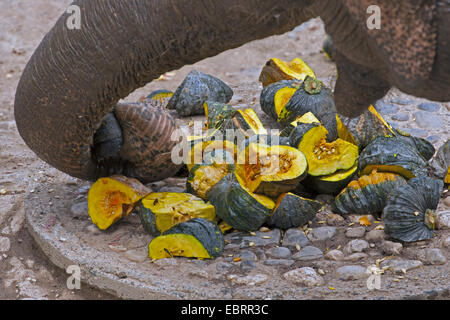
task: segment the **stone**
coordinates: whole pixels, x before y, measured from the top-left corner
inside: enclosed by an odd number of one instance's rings
[[[381,268],[388,267],[391,272],[395,274],[402,274],[414,269],[421,267],[423,264],[421,261],[417,260],[410,260],[398,258],[396,259],[389,259],[385,260],[380,263]]]
[[[342,225],[345,221],[345,219],[341,216],[337,214],[331,213],[327,215],[327,224],[330,226],[335,226]]]
[[[436,248],[427,248],[420,251],[419,252],[417,256],[425,265],[441,265],[446,264],[447,260],[445,256],[440,249]]]
[[[366,231],[365,227],[361,226],[358,227],[350,228],[347,229],[346,234],[345,232],[346,237],[351,238],[359,238],[363,237]]]
[[[117,244],[117,245],[115,244],[111,244],[113,245],[108,245],[109,249],[115,252],[126,252],[128,249],[122,245]]]
[[[22,227],[24,222],[25,216],[25,211],[23,207],[23,206],[17,210],[11,220],[10,225],[11,232],[14,234],[18,232]]]
[[[413,103],[413,101],[412,100],[399,97],[395,97],[391,99],[391,103],[393,103],[403,105],[409,105]]]
[[[162,267],[167,266],[173,266],[177,265],[177,261],[176,258],[161,258],[163,259],[159,259],[152,262],[157,265]]]
[[[437,212],[436,214],[436,225],[437,229],[450,229],[450,210],[448,210],[446,211]]]
[[[289,271],[283,274],[283,276],[287,281],[302,285],[307,287],[320,286],[324,284],[324,280],[313,268],[309,267],[304,267]]]
[[[286,247],[275,247],[266,251],[266,255],[272,258],[279,259],[287,259],[291,257],[291,251]]]
[[[442,245],[447,248],[450,248],[450,236],[445,237],[442,241]]]
[[[409,114],[405,112],[401,112],[397,114],[396,114],[391,117],[391,119],[395,121],[399,121],[403,122],[404,121],[408,121],[409,119]]]
[[[432,135],[425,138],[428,142],[429,142],[433,144],[435,144],[439,141],[441,137],[438,135]]]
[[[322,252],[319,248],[312,246],[307,246],[303,248],[298,252],[292,256],[292,259],[297,260],[304,261],[308,261],[320,259],[324,256]]]
[[[220,261],[216,263],[216,270],[219,272],[226,272],[233,266],[232,264],[227,262]]]
[[[378,100],[374,106],[377,111],[382,114],[387,115],[394,114],[398,112],[399,108],[397,105],[392,105],[394,104],[387,103],[381,100]]]
[[[1,237],[0,235],[0,252],[7,252],[9,251],[11,246],[10,241],[11,240],[7,237]]]
[[[146,261],[148,258],[148,249],[146,248],[142,248],[140,249],[135,249],[129,250],[124,253],[124,257],[131,261],[140,263]]]
[[[380,242],[384,240],[386,236],[384,230],[378,230],[374,229],[366,233],[365,238],[367,241],[372,242]]]
[[[348,261],[355,262],[368,257],[368,254],[361,252],[356,252],[344,258],[344,261]]]
[[[89,223],[89,224],[86,228],[86,229],[90,234],[95,235],[100,235],[102,232],[97,226],[91,223]]]
[[[240,257],[242,261],[257,261],[258,259],[256,255],[256,254],[251,251],[247,250],[242,250],[238,255],[238,257]]]
[[[383,241],[380,247],[380,249],[387,255],[400,255],[401,252],[403,248],[403,246],[401,243],[397,242],[387,241]]]
[[[318,241],[323,241],[332,239],[336,233],[336,227],[330,226],[326,226],[324,227],[312,228],[308,234],[307,236],[309,240],[313,242]]]
[[[72,205],[70,211],[73,217],[81,218],[88,217],[89,217],[88,209],[88,205],[87,201],[82,201],[84,202],[75,203],[77,204]]]
[[[344,255],[341,250],[333,249],[335,250],[331,250],[325,254],[325,259],[335,261],[340,261],[344,259]]]
[[[418,125],[422,128],[427,129],[432,129],[444,127],[446,125],[444,120],[439,116],[429,112],[423,111],[419,111],[415,113],[415,120]]]
[[[281,233],[279,229],[272,229],[271,231],[267,232],[263,232],[259,231],[255,232],[256,236],[244,236],[240,245],[240,248],[245,248],[253,246],[259,247],[257,246],[279,245],[281,237]],[[253,245],[249,244],[253,242]]]
[[[352,240],[344,247],[343,252],[348,255],[357,252],[362,252],[370,247],[368,242],[364,240],[358,239],[354,239],[356,240]]]
[[[427,136],[428,136],[428,131],[426,130],[414,128],[402,127],[404,128],[400,128],[401,130],[414,136],[415,136],[423,138]]]
[[[336,269],[335,274],[336,272],[336,277],[340,279],[345,281],[362,279],[368,277],[368,275],[366,272],[366,268],[363,267],[358,265],[346,265],[348,266],[343,266]]]
[[[253,269],[257,267],[256,266],[255,262],[254,262],[250,260],[242,260],[242,261],[239,266],[240,269],[245,272],[249,272]]]
[[[288,259],[268,259],[263,262],[263,264],[269,266],[284,266],[288,267],[294,264],[295,262],[294,260]]]
[[[259,284],[266,282],[269,278],[267,275],[263,274],[257,274],[253,275],[241,276],[235,274],[227,275],[227,279],[231,281],[232,284],[245,285],[251,286]]]
[[[440,108],[439,104],[431,102],[427,102],[419,104],[417,108],[421,110],[431,112],[435,112],[440,110]]]
[[[286,231],[283,238],[282,245],[282,246],[287,247],[291,247],[295,249],[296,248],[296,244],[300,246],[300,247],[304,247],[308,245],[309,241],[304,232],[300,230],[295,228],[291,228]]]
[[[443,201],[444,205],[450,208],[450,196],[447,196]]]
[[[184,187],[174,186],[164,186],[159,189],[158,192],[170,192],[179,193],[183,193],[185,192],[185,188]]]

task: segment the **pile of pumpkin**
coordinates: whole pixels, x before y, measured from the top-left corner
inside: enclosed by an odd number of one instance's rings
[[[186,137],[189,151],[186,157],[188,175],[185,193],[163,192],[151,192],[137,180],[120,176],[102,178],[93,184],[88,195],[89,213],[94,224],[104,231],[120,219],[134,212],[139,215],[144,229],[154,237],[149,246],[149,257],[153,259],[177,256],[204,258],[214,258],[220,255],[224,247],[223,233],[230,230],[253,231],[264,225],[284,229],[302,227],[313,219],[322,207],[322,203],[304,196],[312,192],[336,195],[331,211],[340,214],[371,214],[384,213],[385,232],[393,238],[403,241],[416,241],[432,238],[435,224],[435,213],[444,183],[450,183],[450,139],[438,152],[432,163],[437,179],[428,176],[428,162],[434,155],[435,149],[427,140],[415,137],[391,127],[371,105],[361,117],[343,123],[337,114],[334,104],[332,91],[316,78],[315,73],[298,57],[290,62],[272,58],[264,67],[260,77],[263,87],[260,99],[261,109],[283,128],[277,133],[269,133],[253,109],[240,110],[228,104],[232,95],[231,89],[218,79],[198,72],[192,72],[174,93],[159,91],[150,95],[149,99],[170,98],[168,106],[183,116],[205,113],[205,135]],[[240,134],[242,140],[227,134],[229,129]]]

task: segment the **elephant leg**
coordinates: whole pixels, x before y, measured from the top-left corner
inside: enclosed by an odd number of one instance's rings
[[[375,71],[367,67],[359,65],[349,60],[336,49],[334,55],[337,67],[338,76],[335,88],[335,102],[338,113],[350,118],[355,117],[363,113],[369,105],[384,97],[391,87],[389,83],[381,78]]]

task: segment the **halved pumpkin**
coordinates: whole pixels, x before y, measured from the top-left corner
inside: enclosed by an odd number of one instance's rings
[[[180,256],[189,258],[208,259],[214,259],[220,255],[224,248],[225,243],[222,233],[216,224],[208,220],[200,218],[195,218],[176,225],[171,228],[152,240],[149,245],[149,257],[153,259],[170,258],[176,256]]]
[[[323,194],[332,194],[334,195],[341,192],[354,178],[357,174],[358,170],[357,162],[354,166],[347,170],[339,170],[332,174],[323,176],[308,176],[303,183],[305,185],[313,188],[317,192]]]
[[[88,211],[92,221],[100,230],[105,230],[119,220],[128,215],[132,212],[135,205],[139,200],[151,192],[151,190],[141,184],[138,180],[119,175],[113,175],[115,176],[101,178],[96,181],[91,187],[88,193]]]
[[[301,227],[314,219],[318,211],[321,209],[322,205],[320,202],[314,200],[301,197],[292,193],[284,193],[279,196],[272,214],[268,221],[268,225],[283,229]]]
[[[308,169],[308,164],[305,155],[297,149],[289,146],[276,145],[272,146],[250,143],[239,155],[236,166],[236,173],[244,182],[247,188],[252,192],[265,194],[270,197],[276,197],[282,193],[294,190],[302,180],[306,177]]]
[[[256,113],[253,109],[249,108],[244,110],[240,109],[236,111],[232,118],[225,122],[224,126],[224,130],[239,130],[241,134],[246,137],[250,137],[256,134],[266,134],[267,132]]]
[[[407,182],[402,176],[393,173],[379,172],[374,170],[368,175],[364,175],[357,180],[351,181],[345,189],[338,195],[336,197],[332,207],[333,212],[341,214],[371,214],[378,213],[382,211],[391,192]]]
[[[291,92],[294,92],[300,88],[303,82],[299,80],[281,80],[283,81],[276,82],[266,87],[261,91],[260,100],[261,109],[275,121],[278,119],[278,114],[279,112],[289,100],[287,100]],[[280,94],[277,93],[280,91],[284,92]]]
[[[248,231],[256,230],[261,227],[270,215],[275,204],[271,199],[263,195],[256,194],[249,191],[245,186],[244,182],[234,173],[230,173],[212,187],[207,194],[208,199],[214,206],[216,210],[216,215],[223,220],[229,225],[237,230]]]
[[[204,164],[204,157],[208,154],[215,151],[220,150],[224,150],[230,153],[236,160],[238,148],[233,142],[226,140],[210,140],[208,141],[201,141],[197,143],[192,147],[188,153],[186,160],[186,164],[189,171],[193,168],[194,165],[199,164]]]
[[[213,162],[212,164],[199,164],[194,166],[189,173],[186,184],[186,191],[206,200],[207,198],[207,192],[218,182],[225,176],[234,170],[234,166],[230,164],[217,162]]]
[[[213,205],[195,197],[194,195],[187,193],[161,192],[163,193],[152,193],[142,199],[136,207],[136,211],[139,215],[144,229],[152,235],[156,236],[169,229],[179,223],[195,218],[204,218],[213,221],[215,217],[215,210]]]
[[[340,138],[330,143],[326,142],[327,130],[324,126],[314,123],[312,124],[299,124],[290,135],[291,145],[297,148],[305,154],[309,167],[308,174],[314,176],[322,176],[332,174],[339,170],[347,170],[354,166],[358,158],[358,147]]]
[[[292,80],[290,79],[304,80],[306,76],[316,77],[313,71],[303,60],[299,58],[295,58],[289,62],[276,58],[272,58],[267,62],[260,75],[259,80],[264,87],[281,80]]]

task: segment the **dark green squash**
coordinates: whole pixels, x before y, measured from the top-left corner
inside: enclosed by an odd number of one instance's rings
[[[298,118],[285,127],[279,134],[282,137],[289,137],[299,123],[307,123],[311,124],[316,123],[320,125],[320,121],[310,112],[309,112]]]
[[[323,194],[328,194],[335,195],[339,193],[356,177],[358,170],[357,162],[355,165],[349,169],[345,170],[339,170],[334,173],[328,175],[320,176],[309,176],[301,183],[305,186],[312,189],[318,193]]]
[[[290,144],[294,147],[298,147],[298,149],[304,153],[307,159],[309,168],[308,174],[314,176],[320,176],[332,174],[339,170],[348,170],[354,166],[358,158],[358,150],[357,146],[339,138],[331,143],[326,142],[326,137],[328,132],[325,127],[316,123],[299,123],[290,136]]]
[[[260,101],[261,109],[271,118],[276,121],[279,113],[284,106],[290,99],[295,92],[301,87],[303,81],[297,80],[281,80],[283,81],[275,82],[268,86],[264,87],[262,91],[261,90]]]
[[[387,199],[390,193],[398,187],[406,183],[405,179],[399,175],[391,173],[376,172],[375,170],[369,175],[365,175],[354,181],[350,182],[348,186],[338,195],[336,197],[332,207],[333,212],[345,215],[346,214],[373,214],[381,212],[386,204]]]
[[[299,80],[304,80],[306,76],[316,77],[313,70],[300,58],[295,58],[289,62],[276,58],[271,58],[266,64],[262,70],[259,79],[263,86],[264,87],[282,80],[290,80],[294,79]]]
[[[417,150],[419,154],[423,157],[425,161],[429,161],[432,158],[436,151],[434,147],[430,142],[425,139],[418,137],[413,136],[403,131],[398,129],[394,129],[395,134],[396,133],[395,137],[400,140],[406,143]]]
[[[166,231],[160,236],[154,238],[149,245],[149,257],[153,259],[170,258],[176,256],[180,256],[189,258],[208,259],[214,259],[221,255],[225,245],[223,234],[216,224],[208,220],[200,218],[195,218],[176,225]]]
[[[214,206],[216,211],[216,215],[223,220],[229,225],[235,229],[245,231],[251,231],[256,230],[264,224],[270,215],[275,204],[271,199],[265,196],[252,193],[245,186],[242,181],[235,173],[231,173],[223,178],[211,188],[207,194],[208,199]]]
[[[295,189],[302,180],[306,177],[308,170],[308,164],[305,155],[297,149],[289,146],[275,145],[270,146],[251,143],[248,147],[240,152],[237,160],[235,172],[244,182],[246,187],[252,192],[263,194],[274,198],[281,194]]]
[[[230,134],[227,130],[231,130],[231,132],[236,138],[233,139],[241,139],[241,137],[247,138],[257,134],[266,134],[267,132],[263,125],[261,121],[254,110],[250,108],[246,109],[240,109],[236,111],[232,118],[227,120],[224,124],[223,127],[225,131],[225,134]],[[229,136],[227,140],[232,140]]]
[[[226,103],[217,102],[213,101],[206,101],[204,104],[204,110],[207,121],[205,126],[207,130],[221,129],[226,121],[232,118],[237,111],[234,107]]]
[[[135,211],[139,216],[145,231],[154,236],[157,236],[179,223],[195,218],[204,218],[213,221],[215,218],[215,209],[211,204],[207,203],[191,194],[187,193],[161,192],[163,193],[152,193],[142,199],[135,208]]]
[[[390,137],[384,137],[380,136],[368,145],[361,153],[359,159],[359,163],[360,175],[365,175],[370,173],[373,169],[377,169],[380,172],[390,172],[399,174],[408,179],[419,176],[426,176],[428,172],[426,162],[419,154],[416,149],[412,147],[408,144],[396,138]]]
[[[307,76],[299,89],[295,91],[295,92],[290,99],[284,106],[278,114],[278,122],[285,126],[290,124],[294,120],[308,112],[312,112],[315,116],[328,131],[328,140],[331,141],[335,140],[338,136],[337,130],[336,111],[333,94],[331,90],[325,86],[322,82],[314,78]]]
[[[384,215],[383,217],[385,225],[385,233],[395,239],[407,242],[411,242],[424,240],[433,238],[435,226],[435,213],[443,188],[443,181],[426,177],[419,177],[408,180],[408,183],[395,189],[389,197],[386,205],[383,211]]]
[[[223,162],[211,161],[214,163],[208,164],[200,164],[196,165],[190,170],[189,175],[187,179],[186,186],[186,191],[190,193],[203,199],[207,200],[207,192],[218,182],[225,176],[233,171],[234,165]],[[208,160],[204,162],[209,162],[209,158]]]
[[[272,214],[268,221],[268,225],[278,228],[285,229],[301,227],[314,219],[318,211],[322,208],[322,204],[319,202],[311,199],[303,198],[292,193],[284,193],[279,196]]]
[[[162,102],[167,99],[169,99],[173,96],[173,92],[169,90],[163,89],[159,89],[161,90],[156,90],[150,93],[146,98],[148,100],[150,100]]]
[[[448,139],[439,149],[431,163],[433,170],[434,175],[439,178],[443,180],[446,184],[450,184],[450,139]]]
[[[180,116],[187,116],[200,115],[204,114],[204,109],[203,104],[207,101],[213,101],[227,103],[231,100],[233,93],[232,89],[221,80],[213,76],[198,71],[192,70],[187,76],[174,93],[167,106],[168,109],[175,109]]]

